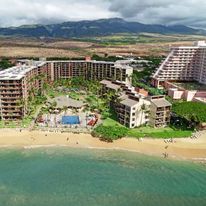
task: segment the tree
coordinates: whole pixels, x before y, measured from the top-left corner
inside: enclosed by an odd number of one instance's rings
[[[66,106],[63,107],[64,114],[65,116],[68,109],[68,107]]]
[[[150,113],[149,112],[149,111],[146,105],[146,104],[143,103],[140,110],[141,112],[141,118],[140,125],[144,124],[143,123],[143,118],[144,114]]]
[[[6,69],[11,67],[15,65],[13,64],[7,59],[2,59],[0,62],[0,71],[2,69]]]
[[[195,124],[194,123],[197,125],[206,122],[206,104],[199,102],[180,102],[182,103],[177,103],[173,104],[172,111],[178,116],[185,119],[191,123],[191,124]]]
[[[96,127],[92,133],[93,136],[96,137],[100,138],[100,140],[108,142],[113,142],[113,141],[121,138],[126,136],[128,132],[128,129],[124,127],[120,126],[106,126],[100,125]]]

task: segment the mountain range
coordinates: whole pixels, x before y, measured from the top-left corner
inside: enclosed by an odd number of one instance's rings
[[[73,21],[56,24],[44,25],[28,25],[17,27],[0,28],[0,36],[15,36],[32,37],[41,38],[39,37],[58,38],[72,38],[76,37],[77,38],[88,37],[101,36],[112,35],[122,33],[127,33],[136,34],[144,32],[148,33],[171,34],[198,34],[205,35],[206,33],[204,30],[195,29],[182,25],[177,25],[169,26],[154,24],[156,25],[148,24],[144,24],[136,22],[131,22],[118,18],[113,18],[109,19],[104,19],[88,21],[83,21],[73,22]]]

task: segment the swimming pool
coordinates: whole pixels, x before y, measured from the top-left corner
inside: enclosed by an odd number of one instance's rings
[[[80,121],[79,116],[63,116],[62,119],[62,124],[70,124],[68,125],[80,124]]]

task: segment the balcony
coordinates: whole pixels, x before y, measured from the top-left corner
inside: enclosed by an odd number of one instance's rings
[[[21,87],[10,87],[6,86],[2,86],[1,85],[0,90],[21,90]]]
[[[10,83],[0,82],[0,86],[16,86],[21,87],[22,85],[23,84],[17,83]]]
[[[2,109],[2,112],[5,114],[10,113],[8,114],[13,113],[15,114],[16,113],[20,113],[23,111],[19,108],[20,109],[15,108],[17,109],[7,109],[9,110]]]
[[[165,112],[165,110],[163,109],[161,110],[157,110],[156,113],[157,116],[160,115],[160,114]]]
[[[4,117],[21,117],[22,115],[23,114],[17,113],[12,113],[8,114],[4,113],[1,115]]]
[[[7,99],[18,99],[23,97],[21,96],[1,96],[1,98],[2,100]]]
[[[17,94],[21,94],[21,91],[14,91],[16,92],[11,91],[7,90],[9,91],[4,91],[0,92],[0,94],[4,95],[5,94],[10,94],[8,95]]]

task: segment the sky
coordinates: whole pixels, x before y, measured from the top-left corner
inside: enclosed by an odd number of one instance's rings
[[[168,25],[181,24],[194,27],[206,28],[206,0],[129,0],[0,0],[0,27],[17,26],[28,24],[48,24],[68,21],[91,20],[105,18],[111,18],[118,17],[130,21],[135,21],[148,24],[161,24]]]

